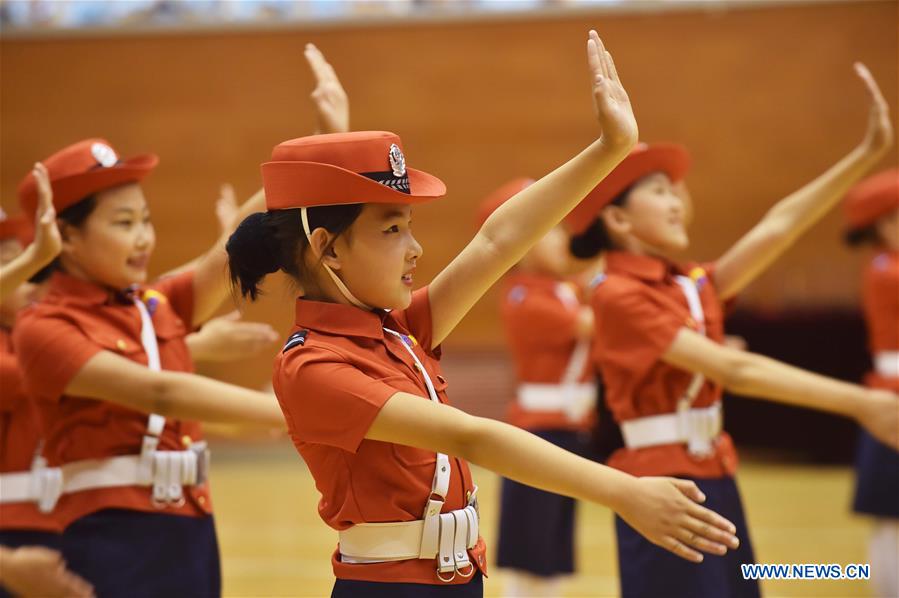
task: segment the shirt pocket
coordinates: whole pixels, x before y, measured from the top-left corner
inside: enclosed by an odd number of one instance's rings
[[[96,345],[103,349],[124,357],[130,360],[146,365],[147,361],[144,355],[144,349],[139,339],[136,339],[132,336],[114,328],[105,328],[101,326],[81,328],[87,338]]]

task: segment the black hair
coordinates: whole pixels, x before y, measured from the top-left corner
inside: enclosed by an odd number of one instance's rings
[[[598,461],[605,463],[615,451],[625,447],[622,433],[619,425],[615,420],[606,400],[607,389],[600,374],[597,370],[596,375],[597,398],[596,405],[597,423],[593,430],[593,442],[594,454]]]
[[[66,225],[80,229],[84,224],[88,217],[92,214],[96,207],[97,203],[96,195],[90,195],[63,209],[57,215],[57,219]],[[33,275],[29,280],[30,282],[39,283],[46,281],[54,272],[61,269],[61,262],[58,255],[52,262]]]
[[[875,225],[873,224],[868,226],[860,228],[848,230],[844,235],[844,241],[849,245],[853,247],[858,247],[864,245],[878,245],[881,241],[880,236]]]
[[[581,259],[589,259],[598,255],[602,252],[615,249],[615,246],[605,226],[600,213],[587,229],[579,234],[572,237],[569,242],[569,251],[575,257]],[[617,195],[609,204],[621,207],[625,206],[633,185],[631,185]]]
[[[229,273],[233,289],[243,297],[254,301],[261,293],[259,286],[265,276],[280,270],[292,277],[296,281],[302,283],[307,274],[303,269],[302,253],[309,244],[303,230],[300,208],[293,208],[252,214],[243,220],[228,240],[225,247],[229,262]],[[310,230],[324,228],[335,236],[325,251],[330,249],[337,236],[345,233],[361,213],[364,204],[346,204],[306,208]]]

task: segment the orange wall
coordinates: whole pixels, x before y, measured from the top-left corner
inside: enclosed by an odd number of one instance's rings
[[[448,183],[449,197],[416,211],[416,229],[427,250],[418,274],[425,282],[463,246],[472,232],[472,211],[481,197],[506,179],[524,174],[540,175],[583,148],[598,133],[591,112],[583,53],[586,29],[596,26],[614,53],[619,70],[633,100],[645,140],[679,140],[691,148],[696,164],[688,179],[697,205],[692,254],[701,260],[715,257],[761,216],[773,202],[826,168],[861,139],[866,120],[866,95],[851,71],[852,60],[865,60],[880,82],[896,117],[897,98],[897,2],[850,2],[743,10],[698,10],[651,14],[593,13],[567,17],[501,21],[495,20],[407,25],[80,38],[10,39],[0,40],[0,192],[7,211],[14,211],[15,185],[31,163],[65,144],[93,134],[107,137],[125,155],[154,150],[163,162],[146,184],[161,240],[153,266],[159,273],[201,252],[216,236],[212,206],[219,182],[231,181],[244,196],[260,185],[259,166],[277,141],[309,133],[315,124],[307,98],[312,82],[301,55],[304,42],[313,41],[327,53],[352,97],[353,127],[395,130],[403,136],[409,165],[436,173]],[[839,216],[831,215],[745,294],[745,305],[775,307],[786,304],[852,304],[856,299],[858,259],[839,244]],[[482,301],[449,341],[458,346],[498,346],[502,336],[496,324],[495,294]],[[268,297],[248,312],[284,328],[290,322],[289,291],[274,284]],[[265,373],[269,359],[247,364]],[[897,162],[895,150],[883,164]]]

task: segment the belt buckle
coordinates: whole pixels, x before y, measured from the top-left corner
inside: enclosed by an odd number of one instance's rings
[[[188,450],[192,451],[196,456],[197,464],[197,478],[194,486],[204,485],[208,478],[208,473],[210,465],[210,453],[205,442],[192,443]]]
[[[466,496],[466,505],[474,507],[475,511],[480,519],[479,506],[477,497],[478,487],[477,485],[473,485],[473,490],[467,491]]]

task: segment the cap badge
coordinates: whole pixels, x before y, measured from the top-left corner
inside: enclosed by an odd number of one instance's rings
[[[118,158],[115,152],[112,148],[105,144],[97,142],[91,145],[91,152],[93,156],[102,167],[113,167],[117,162]]]
[[[402,177],[406,175],[405,159],[402,150],[395,144],[391,144],[389,152],[389,160],[393,175],[396,177]]]

